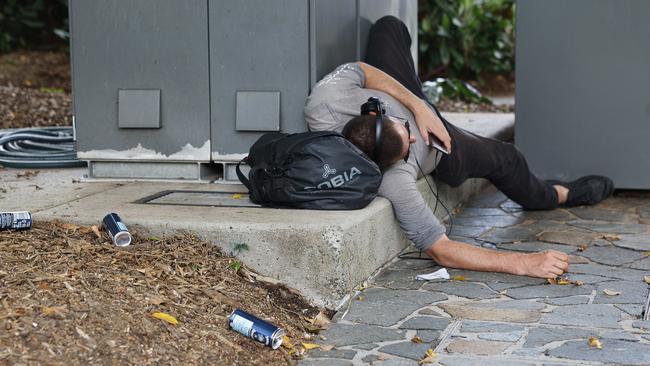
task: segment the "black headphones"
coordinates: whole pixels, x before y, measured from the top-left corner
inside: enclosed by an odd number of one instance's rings
[[[375,146],[373,152],[373,160],[376,160],[378,157],[381,145],[382,133],[382,129],[383,117],[386,112],[384,104],[379,98],[375,97],[370,97],[366,103],[362,104],[361,109],[361,115],[368,115],[374,112],[376,116],[376,133]]]

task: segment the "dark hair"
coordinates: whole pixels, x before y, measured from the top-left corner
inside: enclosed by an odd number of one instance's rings
[[[381,170],[384,170],[397,161],[400,157],[403,146],[402,140],[390,119],[384,115],[382,123],[382,132],[381,145],[379,151],[375,152],[375,141],[376,115],[361,115],[350,120],[345,126],[343,130],[344,137],[350,141],[372,159],[379,166]]]

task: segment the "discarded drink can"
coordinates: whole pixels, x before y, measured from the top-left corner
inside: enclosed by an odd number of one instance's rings
[[[32,216],[30,212],[26,211],[18,211],[16,212],[0,212],[0,230],[7,229],[14,229],[18,230],[23,229],[27,229],[31,228],[32,224]]]
[[[122,221],[120,217],[115,213],[109,213],[104,217],[103,221],[103,225],[106,229],[111,237],[113,243],[117,246],[127,246],[132,242],[132,237],[128,230],[126,226]]]
[[[246,336],[271,347],[273,349],[279,348],[282,343],[285,332],[281,329],[240,309],[236,309],[229,315],[229,326],[236,331]]]

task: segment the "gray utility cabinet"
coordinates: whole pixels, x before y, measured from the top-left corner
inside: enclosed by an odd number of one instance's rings
[[[306,130],[303,112],[304,103],[312,85],[341,63],[363,59],[370,24],[385,15],[391,14],[404,19],[414,37],[413,53],[417,45],[417,2],[406,0],[142,0],[133,1],[111,0],[94,1],[70,0],[71,38],[75,130],[79,158],[89,161],[89,176],[96,178],[212,179],[217,175],[228,181],[237,181],[232,168],[262,133],[270,131],[299,132]]]
[[[650,65],[650,0],[518,0],[517,4],[516,41],[516,143],[525,154],[533,171],[546,178],[569,180],[588,174],[602,174],[612,177],[617,188],[650,189]]]

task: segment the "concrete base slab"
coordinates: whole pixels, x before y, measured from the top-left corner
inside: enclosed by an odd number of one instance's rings
[[[84,169],[44,170],[29,178],[16,178],[22,170],[6,169],[0,171],[2,183],[0,210],[30,210],[39,221],[58,219],[85,225],[98,224],[107,212],[117,212],[130,227],[156,235],[163,235],[179,231],[191,231],[221,247],[226,252],[231,252],[237,244],[246,243],[249,249],[238,253],[242,261],[259,273],[279,280],[300,291],[317,305],[335,309],[353,289],[406,247],[408,243],[394,217],[390,202],[383,198],[376,198],[366,209],[350,211],[322,211],[252,208],[149,205],[134,202],[165,190],[197,190],[197,183],[129,182],[77,182],[84,173]],[[462,127],[485,136],[507,138],[513,129],[514,114],[445,114],[447,118]],[[488,185],[485,180],[471,179],[457,189],[438,183],[438,196],[450,210]],[[201,191],[246,191],[242,185],[205,184],[200,186]],[[436,202],[425,181],[421,179],[417,186],[432,207]],[[439,205],[435,215],[442,219],[448,213]]]

